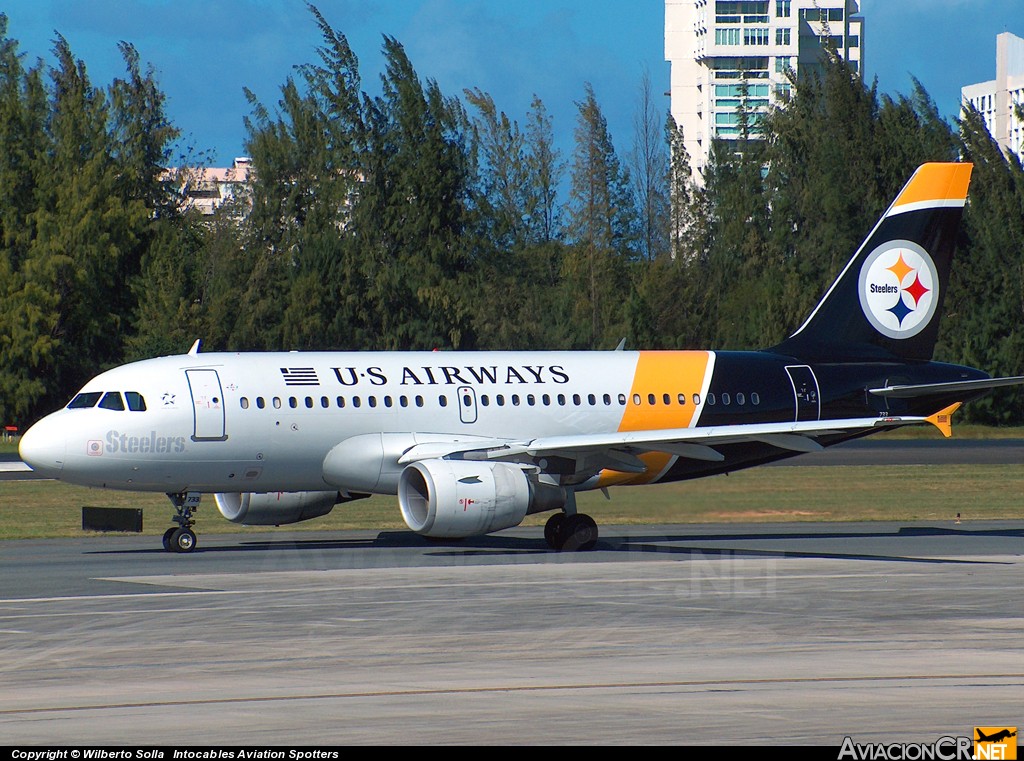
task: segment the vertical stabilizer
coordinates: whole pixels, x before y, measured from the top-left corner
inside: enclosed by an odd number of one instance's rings
[[[799,330],[773,350],[809,361],[832,361],[878,359],[929,360],[933,354],[956,238],[966,200],[972,165],[963,163],[933,163],[920,166]]]

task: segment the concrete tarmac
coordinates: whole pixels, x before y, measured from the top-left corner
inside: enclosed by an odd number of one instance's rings
[[[231,746],[386,744],[811,744],[933,742],[945,735],[970,735],[974,726],[1020,726],[1024,688],[1024,521],[973,523],[879,523],[602,527],[602,539],[594,553],[562,554],[546,551],[539,529],[515,529],[459,543],[431,543],[404,532],[339,532],[201,536],[196,554],[172,556],[155,547],[151,536],[0,542],[0,735],[5,744]]]

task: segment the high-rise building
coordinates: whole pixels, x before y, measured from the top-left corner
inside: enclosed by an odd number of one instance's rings
[[[671,65],[671,113],[681,128],[696,180],[699,184],[708,160],[712,138],[738,139],[741,129],[740,105],[752,116],[750,134],[757,136],[756,116],[790,92],[789,70],[799,75],[822,64],[828,43],[859,72],[863,69],[864,21],[859,14],[859,0],[666,0],[665,56]]]
[[[1024,120],[1017,112],[1017,108],[1024,108],[1024,39],[1005,31],[996,37],[996,79],[963,87],[961,92],[963,101],[972,105],[982,114],[989,132],[1004,151],[1015,154],[1024,162]]]

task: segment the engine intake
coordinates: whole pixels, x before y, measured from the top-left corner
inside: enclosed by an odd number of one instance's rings
[[[489,533],[518,525],[527,514],[560,508],[565,504],[566,494],[563,488],[540,483],[529,476],[523,468],[512,464],[471,461],[431,459],[413,463],[402,471],[398,485],[399,502],[403,518],[410,529],[422,535],[433,537],[458,538]]]

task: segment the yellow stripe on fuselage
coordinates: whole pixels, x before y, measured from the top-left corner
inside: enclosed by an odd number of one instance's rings
[[[692,396],[703,392],[712,354],[704,351],[674,351],[670,352],[640,352],[632,385],[618,431],[654,430],[691,427],[698,409]],[[638,455],[648,467],[644,474],[630,474],[607,470],[601,473],[598,483],[599,488],[614,485],[631,485],[648,483],[660,476],[673,458],[669,454],[654,452]],[[664,394],[669,394],[669,404],[665,404]],[[683,394],[684,404],[679,403],[679,394]],[[649,402],[653,393],[654,403]]]

